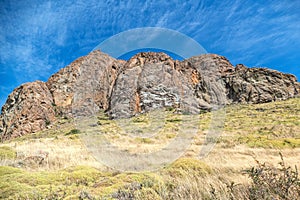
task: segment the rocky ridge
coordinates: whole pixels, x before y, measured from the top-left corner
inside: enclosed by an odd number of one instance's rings
[[[127,61],[115,59],[106,54],[95,50],[88,55],[80,58],[50,77],[46,83],[39,81],[24,84],[15,89],[9,96],[2,110],[0,118],[0,136],[2,141],[39,131],[44,129],[60,117],[79,117],[94,114],[101,110],[105,110],[111,118],[129,117],[158,108],[171,107],[180,112],[197,113],[204,109],[208,110],[221,105],[236,103],[262,103],[296,97],[300,92],[300,85],[295,76],[264,68],[248,68],[241,64],[234,67],[225,57],[214,54],[208,54],[197,56],[181,61],[174,60],[164,53],[139,53]]]

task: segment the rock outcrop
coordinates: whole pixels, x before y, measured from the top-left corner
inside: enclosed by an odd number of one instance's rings
[[[10,138],[14,138],[30,133],[42,130],[48,125],[55,120],[55,113],[53,105],[53,98],[48,88],[45,83],[40,81],[29,83],[24,84],[17,88],[9,95],[7,100],[5,104],[2,108],[1,120],[1,124],[0,131],[2,132],[0,136],[2,140],[6,140]]]
[[[58,118],[63,116],[74,117],[88,116],[96,113],[100,110],[104,110],[113,118],[129,117],[158,108],[171,107],[180,112],[196,113],[204,109],[209,110],[215,107],[233,103],[261,103],[292,98],[300,93],[300,85],[295,76],[263,68],[248,68],[241,64],[234,67],[225,57],[213,54],[196,56],[183,61],[174,60],[164,53],[139,53],[127,61],[117,60],[99,51],[94,51],[88,55],[80,58],[50,77],[46,83],[39,81],[23,84],[11,93],[2,109],[2,113],[0,117],[0,135],[3,140],[17,137],[44,129]]]
[[[110,94],[115,80],[122,66],[124,65],[125,61],[117,60],[99,51],[94,51],[88,55],[80,58],[50,77],[46,84],[53,96],[53,100],[56,106],[56,110],[60,116],[67,115],[69,116],[87,114],[91,112],[91,106],[96,111],[100,109],[107,109],[109,105]],[[92,99],[92,102],[89,100]]]
[[[130,59],[125,65],[122,71],[119,75],[117,79],[112,93],[109,111],[109,113],[113,118],[130,117],[138,113],[164,107],[180,107],[181,95],[184,86],[181,82],[188,76],[180,74],[183,72],[178,69],[179,63],[171,59],[168,55],[160,53],[140,53]],[[190,90],[184,90],[188,92]]]
[[[242,64],[238,64],[235,69],[235,72],[223,78],[228,92],[228,98],[231,102],[244,103],[262,103],[279,100],[284,100],[295,96],[300,93],[300,85],[298,81],[297,83],[296,77],[290,74],[285,74],[277,71],[264,68],[248,68]]]

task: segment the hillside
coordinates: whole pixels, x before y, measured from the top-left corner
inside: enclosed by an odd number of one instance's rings
[[[99,111],[103,111],[112,119],[129,118],[141,114],[164,108],[172,108],[178,113],[187,113],[194,114],[215,109],[227,105],[239,103],[244,104],[248,103],[253,104],[284,100],[297,96],[300,92],[300,85],[295,76],[264,68],[248,68],[240,63],[234,67],[224,56],[213,54],[206,54],[192,57],[182,61],[174,60],[166,54],[149,52],[137,54],[127,61],[116,59],[98,50],[92,52],[86,56],[79,58],[50,77],[47,82],[37,81],[30,83],[25,83],[17,88],[9,95],[0,115],[0,134],[2,142],[7,140],[47,129],[61,117],[70,118],[78,118],[96,115]]]
[[[259,104],[237,104],[225,106],[226,115],[222,134],[217,139],[216,144],[212,151],[202,159],[198,157],[211,122],[212,112],[203,112],[198,115],[188,114],[193,119],[197,118],[198,127],[194,125],[195,121],[191,120],[190,123],[197,133],[194,137],[191,146],[185,151],[184,155],[172,163],[151,171],[135,172],[124,172],[109,168],[97,161],[84,145],[81,138],[91,130],[95,131],[95,126],[79,130],[71,118],[61,117],[48,129],[7,141],[0,145],[0,183],[0,199],[256,199],[270,198],[283,199],[282,195],[286,195],[286,199],[298,199],[300,190],[299,177],[295,176],[295,165],[299,170],[300,140],[300,98],[293,98],[288,100]],[[126,147],[131,153],[148,152],[154,148],[158,148],[171,140],[175,137],[183,115],[175,113],[172,109],[163,109],[159,111],[153,111],[151,116],[158,116],[165,112],[163,128],[157,137],[131,139],[124,133],[120,131],[118,125],[124,119],[110,120],[102,111],[97,114],[98,129],[109,141],[113,142],[121,149]],[[150,118],[151,114],[147,113],[131,118],[134,123],[143,130],[147,130],[149,121],[156,118]],[[280,165],[281,159],[279,152],[283,155],[285,166]],[[273,184],[271,189],[260,181]],[[276,178],[285,177],[276,185]],[[283,193],[288,185],[288,193]],[[256,162],[262,163],[267,162],[265,166]],[[284,172],[285,176],[279,176]],[[254,167],[253,171],[249,170]]]
[[[0,115],[0,199],[175,199],[297,199],[300,195],[300,184],[298,175],[300,148],[300,85],[295,76],[264,68],[249,68],[241,64],[234,66],[225,57],[214,54],[199,55],[182,61],[174,60],[166,54],[149,52],[137,54],[127,61],[115,59],[98,50],[76,60],[50,77],[47,82],[37,81],[21,85],[9,95]]]

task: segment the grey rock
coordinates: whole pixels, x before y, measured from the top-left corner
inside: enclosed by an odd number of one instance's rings
[[[228,93],[227,97],[231,102],[242,103],[264,103],[279,100],[283,100],[294,97],[300,93],[299,83],[294,75],[289,74],[285,74],[277,71],[264,68],[248,68],[244,66],[239,65],[233,74],[230,74],[224,77],[224,79]]]
[[[13,91],[9,96],[3,108],[0,117],[0,132],[2,140],[5,140],[45,129],[49,123],[53,123],[59,115],[77,118],[94,115],[100,110],[106,111],[111,118],[127,118],[142,113],[157,109],[168,107],[174,108],[176,112],[198,113],[202,110],[216,109],[221,106],[234,103],[262,103],[287,99],[300,95],[300,85],[295,76],[264,68],[249,68],[239,63],[235,68],[225,57],[214,54],[208,54],[192,57],[183,61],[174,60],[164,53],[140,53],[132,57],[129,61],[117,60],[100,51],[94,51],[88,55],[80,58],[50,77],[46,83],[40,81],[24,84]]]

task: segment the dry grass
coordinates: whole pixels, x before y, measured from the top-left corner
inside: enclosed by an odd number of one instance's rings
[[[182,115],[172,113],[172,111],[167,110],[163,111],[161,110],[157,110],[149,113],[143,114],[129,119],[125,119],[111,120],[101,118],[97,123],[102,125],[98,127],[94,127],[94,132],[99,132],[103,133],[106,139],[123,150],[127,149],[126,150],[131,153],[147,153],[159,150],[168,144],[171,140],[175,138],[179,132],[179,127],[181,124],[182,119]],[[193,125],[197,127],[198,123]]]
[[[291,148],[296,148],[300,147],[300,98],[295,98],[285,101],[251,105],[237,105],[229,106],[226,110],[226,120],[224,128],[224,133],[220,141],[226,146],[230,148],[235,145],[242,144],[246,144],[250,147],[259,147],[276,149]]]
[[[10,165],[23,168],[32,171],[57,170],[66,168],[68,167],[82,165],[100,168],[103,169],[103,165],[96,161],[81,142],[78,137],[74,136],[67,137],[61,136],[59,137],[51,138],[31,139],[26,141],[16,142],[10,144],[17,153],[17,157],[12,160],[2,160],[2,165]]]
[[[72,199],[91,199],[95,198],[114,199],[130,199],[130,195],[137,199],[250,199],[249,189],[254,182],[243,171],[257,165],[257,161],[279,168],[281,160],[279,152],[284,156],[285,165],[300,168],[299,158],[300,152],[300,98],[295,98],[287,101],[256,105],[236,105],[227,107],[224,131],[213,149],[206,157],[199,159],[199,153],[203,146],[209,128],[212,115],[211,113],[203,113],[198,116],[188,116],[191,120],[185,124],[185,131],[197,130],[196,134],[191,145],[185,153],[184,158],[167,167],[152,172],[134,173],[121,173],[110,169],[98,162],[86,148],[80,137],[85,134],[90,134],[94,132],[103,133],[106,139],[117,145],[120,149],[125,149],[132,153],[145,153],[158,150],[178,136],[184,117],[173,113],[169,110],[164,112],[164,116],[157,112],[141,115],[130,119],[130,123],[123,120],[115,121],[110,120],[102,113],[96,118],[90,119],[81,125],[75,125],[67,120],[61,120],[50,129],[10,141],[0,145],[0,188],[6,196],[2,198],[7,198],[12,194],[16,195],[10,199],[16,198],[18,194],[21,199],[37,199],[41,198]],[[36,180],[36,182],[24,183],[25,179]],[[82,165],[87,166],[82,168],[73,167]],[[38,194],[32,194],[36,187]],[[54,182],[46,181],[45,176]],[[67,174],[67,180],[63,174]]]

